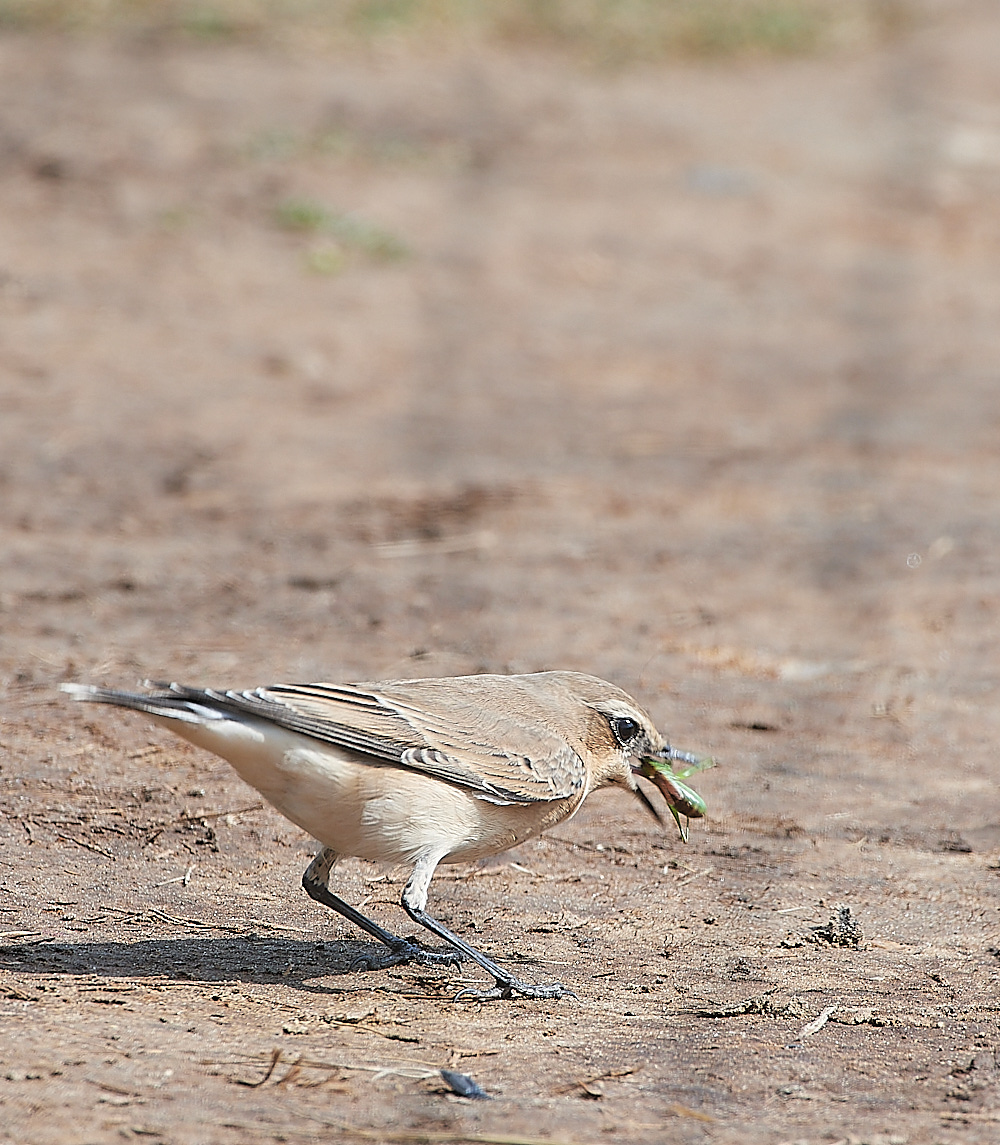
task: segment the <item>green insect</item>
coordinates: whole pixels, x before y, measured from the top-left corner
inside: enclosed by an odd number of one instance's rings
[[[682,840],[687,843],[689,836],[688,824],[690,819],[704,817],[707,809],[704,799],[682,781],[691,775],[714,766],[715,762],[712,758],[700,759],[692,754],[672,748],[666,748],[661,756],[643,758],[639,773],[654,783],[664,796],[671,814],[677,824]],[[686,764],[684,768],[677,770],[671,765],[675,762]]]

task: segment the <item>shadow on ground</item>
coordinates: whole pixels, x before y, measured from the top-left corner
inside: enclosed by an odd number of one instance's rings
[[[241,936],[68,943],[40,943],[0,946],[0,967],[21,974],[147,978],[210,982],[282,983],[316,991],[322,988],[306,984],[307,979],[364,973],[363,960],[378,960],[383,948],[364,942],[336,942],[246,937]]]

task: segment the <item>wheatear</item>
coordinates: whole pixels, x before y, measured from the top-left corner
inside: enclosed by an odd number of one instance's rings
[[[202,690],[173,683],[143,694],[77,684],[62,685],[76,699],[117,705],[143,712],[192,743],[222,757],[274,807],[324,845],[303,875],[303,887],[312,898],[340,913],[388,948],[387,954],[360,960],[371,969],[406,963],[457,965],[462,955],[481,965],[496,981],[490,990],[462,990],[458,998],[557,998],[573,993],[561,984],[525,984],[434,919],[425,909],[430,881],[438,864],[472,861],[507,850],[573,815],[592,790],[613,784],[637,794],[652,812],[652,805],[636,783],[636,774],[652,779],[672,807],[681,806],[683,814],[700,814],[670,777],[668,761],[694,759],[669,747],[646,712],[623,691],[599,678],[572,672],[548,672],[525,675],[486,675],[373,683],[281,685],[245,691]],[[454,948],[445,954],[429,951],[414,940],[394,935],[332,893],[328,879],[341,855],[414,867],[401,898],[406,914]]]

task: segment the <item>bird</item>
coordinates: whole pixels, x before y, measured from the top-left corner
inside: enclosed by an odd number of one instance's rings
[[[118,706],[145,714],[193,744],[223,758],[278,811],[317,840],[321,847],[303,875],[302,886],[311,898],[340,914],[387,948],[384,952],[357,960],[352,969],[380,969],[403,964],[458,966],[465,957],[495,979],[490,988],[466,987],[457,999],[557,999],[576,994],[563,983],[526,983],[436,920],[427,910],[428,888],[438,864],[473,862],[505,851],[572,817],[593,790],[613,785],[634,793],[657,819],[661,818],[635,777],[651,778],[671,808],[680,806],[685,814],[702,815],[684,796],[694,794],[671,779],[670,760],[696,761],[694,756],[671,747],[645,710],[621,688],[594,676],[568,670],[506,675],[480,674],[453,677],[352,683],[281,684],[245,690],[215,690],[145,680],[145,693],[72,682],[61,685],[74,699]],[[400,899],[404,912],[449,947],[442,952],[390,932],[330,890],[330,877],[342,855],[413,868]]]

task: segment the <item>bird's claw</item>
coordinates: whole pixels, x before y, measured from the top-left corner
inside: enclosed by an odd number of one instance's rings
[[[462,988],[452,1001],[481,1001],[508,1000],[516,996],[531,1000],[560,999],[566,997],[579,1001],[578,994],[561,983],[543,984],[526,983],[512,979],[498,979],[493,987],[488,989],[479,989],[472,987]]]

